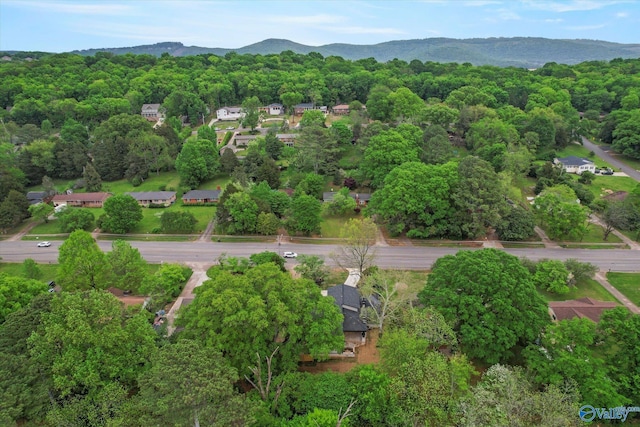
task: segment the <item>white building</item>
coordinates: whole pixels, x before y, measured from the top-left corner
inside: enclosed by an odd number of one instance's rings
[[[571,156],[563,158],[558,158],[554,159],[554,163],[558,165],[562,165],[563,170],[569,173],[575,173],[579,175],[586,171],[594,173],[596,168],[594,163],[587,159],[574,156]]]
[[[243,118],[244,114],[241,107],[222,107],[216,111],[216,115],[218,120],[229,120],[227,121],[239,120]]]

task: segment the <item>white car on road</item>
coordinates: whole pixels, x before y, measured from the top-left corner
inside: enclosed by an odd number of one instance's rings
[[[52,244],[48,241],[42,241],[44,242],[39,242],[37,245],[37,247],[50,247],[51,245]]]
[[[297,257],[297,253],[293,252],[284,252],[283,255],[284,258],[295,258]]]

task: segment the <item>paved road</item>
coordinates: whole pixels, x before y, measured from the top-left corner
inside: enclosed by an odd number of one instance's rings
[[[583,146],[588,149],[592,151],[599,157],[624,172],[630,177],[639,182],[640,182],[640,172],[625,164],[620,161],[610,154],[608,152],[609,146],[599,146],[590,141],[586,138],[582,137]]]
[[[222,252],[230,256],[246,256],[267,250],[276,252],[293,251],[299,254],[324,255],[328,264],[332,264],[329,254],[337,249],[335,245],[301,244],[282,243],[279,247],[275,241],[271,243],[225,243],[203,242],[154,242],[132,241],[131,245],[139,249],[143,257],[150,263],[171,262],[185,263],[189,262],[214,263]],[[507,252],[520,257],[525,256],[533,260],[544,258],[563,260],[573,258],[596,265],[600,270],[625,272],[640,271],[640,251],[617,249],[583,249],[520,248],[516,249],[503,249]],[[400,269],[429,269],[435,260],[445,255],[456,253],[460,248],[404,247],[377,247],[377,265],[383,268]],[[0,256],[3,260],[11,262],[20,262],[27,258],[31,258],[40,263],[57,263],[58,249],[62,241],[52,241],[52,246],[48,248],[38,248],[35,241],[0,241]],[[111,250],[111,241],[99,241],[100,247],[105,251]],[[288,260],[290,264],[296,261]]]

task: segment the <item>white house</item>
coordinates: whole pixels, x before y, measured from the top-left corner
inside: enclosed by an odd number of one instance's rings
[[[284,108],[282,104],[277,103],[273,103],[264,107],[260,107],[260,111],[262,111],[269,115],[280,115],[284,114]]]
[[[160,104],[143,104],[141,108],[141,115],[151,121],[156,121],[163,116],[163,110]]]
[[[569,173],[575,173],[579,175],[586,171],[594,173],[596,168],[594,163],[587,159],[574,156],[571,156],[563,158],[558,158],[554,159],[554,163],[558,165],[562,165],[563,170]]]
[[[222,107],[216,111],[216,115],[218,120],[238,120],[243,118],[244,114],[241,107]]]

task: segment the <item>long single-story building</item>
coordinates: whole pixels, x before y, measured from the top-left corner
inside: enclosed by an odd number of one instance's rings
[[[124,193],[131,196],[137,201],[140,206],[147,207],[151,205],[168,207],[176,201],[176,191],[157,191],[155,192],[130,192]]]
[[[191,190],[182,195],[182,201],[184,205],[203,205],[207,204],[216,203],[219,201],[221,190]]]
[[[104,207],[103,206],[104,201],[112,195],[111,193],[101,192],[91,192],[87,193],[80,193],[62,194],[54,196],[52,200],[55,208],[61,205],[65,205],[75,207],[98,208]]]

